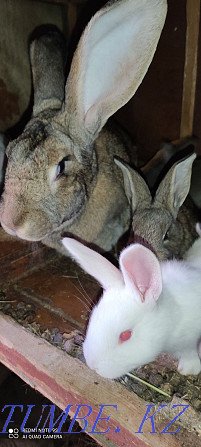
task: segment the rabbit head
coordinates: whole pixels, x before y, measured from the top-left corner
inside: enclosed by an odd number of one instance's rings
[[[82,35],[73,59],[65,90],[65,97],[63,101],[63,65],[58,47],[52,51],[51,47],[41,48],[41,40],[36,40],[31,47],[31,57],[34,87],[34,101],[33,116],[21,136],[10,144],[7,151],[8,163],[1,206],[1,224],[6,231],[23,239],[35,241],[39,240],[62,251],[61,234],[64,230],[72,233],[85,240],[93,242],[108,251],[127,228],[130,215],[129,207],[123,186],[123,179],[113,161],[114,154],[129,161],[125,145],[119,133],[107,128],[102,129],[109,117],[132,97],[142,80],[152,60],[164,23],[167,7],[166,0],[112,0],[92,18]],[[56,85],[60,85],[58,93]]]
[[[139,244],[134,244],[124,249],[120,256],[120,270],[115,267],[104,257],[73,239],[64,238],[63,243],[65,247],[86,272],[93,276],[103,287],[103,295],[91,314],[83,347],[84,356],[89,367],[96,370],[100,375],[109,378],[118,377],[132,369],[151,361],[159,354],[165,335],[161,334],[159,338],[157,333],[154,308],[162,290],[162,283],[160,266],[156,257],[150,250]]]
[[[115,158],[116,163],[123,171],[125,190],[131,205],[133,215],[132,222],[132,227],[134,235],[134,241],[146,241],[150,245],[160,261],[174,257],[181,258],[197,236],[195,229],[195,223],[197,220],[193,205],[189,202],[189,208],[182,206],[188,194],[190,187],[192,165],[196,156],[194,153],[184,159],[177,162],[171,167],[160,183],[153,198],[146,182],[140,174],[126,163]]]
[[[17,234],[16,230],[25,225],[24,231],[27,235],[27,240],[32,239],[28,229],[30,226],[29,219],[32,219],[33,227],[33,231],[36,235],[36,240],[40,238],[40,230],[38,227],[43,226],[45,221],[48,230],[48,223],[44,218],[44,213],[39,204],[43,202],[44,208],[49,198],[47,168],[43,171],[43,167],[48,166],[48,160],[51,155],[45,145],[48,147],[48,140],[53,153],[57,139],[51,130],[53,117],[61,108],[64,96],[64,89],[65,83],[64,70],[66,55],[66,43],[63,35],[57,28],[51,29],[47,31],[39,37],[32,41],[30,48],[30,56],[32,67],[32,71],[34,90],[34,104],[32,117],[23,131],[22,135],[8,145],[6,151],[8,161],[6,171],[4,191],[1,206],[1,221],[2,225],[7,232],[14,235]],[[44,181],[40,178],[43,172]],[[18,235],[23,238],[23,232]],[[27,215],[28,219],[24,216]]]

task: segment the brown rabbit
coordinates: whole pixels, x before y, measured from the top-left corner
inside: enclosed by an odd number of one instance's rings
[[[130,161],[123,133],[119,129],[104,126],[109,117],[132,97],[142,80],[152,60],[164,23],[167,7],[166,0],[112,0],[92,18],[81,37],[73,59],[65,90],[65,100],[63,100],[63,63],[59,46],[54,43],[55,36],[50,37],[47,44],[45,36],[33,42],[31,46],[31,59],[34,88],[34,101],[33,116],[21,136],[8,145],[7,152],[8,162],[5,179],[5,186],[1,206],[1,224],[8,233],[30,241],[40,241],[66,254],[61,242],[61,234],[67,231],[84,240],[94,243],[108,251],[128,227],[130,219],[130,208],[124,191],[123,178],[113,160],[114,154]]]
[[[124,175],[125,190],[132,209],[133,216],[132,223],[133,236],[131,236],[134,240],[149,245],[160,260],[165,260],[173,257],[182,258],[184,254],[198,236],[195,229],[195,225],[199,218],[198,211],[188,195],[190,187],[192,165],[196,155],[193,153],[185,158],[176,162],[168,171],[160,183],[153,198],[146,182],[140,174],[125,162],[115,159],[115,163],[120,167]]]

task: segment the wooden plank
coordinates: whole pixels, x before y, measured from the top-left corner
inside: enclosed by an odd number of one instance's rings
[[[185,63],[184,70],[183,92],[182,107],[181,122],[180,133],[180,137],[185,137],[193,134],[194,111],[195,105],[197,70],[198,46],[199,33],[200,15],[200,0],[187,0],[186,7],[187,24],[186,37]]]
[[[181,447],[181,443],[172,434],[151,433],[151,422],[146,420],[142,433],[135,433],[139,428],[146,411],[146,403],[119,383],[101,378],[94,372],[88,369],[86,365],[77,359],[71,357],[64,352],[26,330],[8,316],[0,314],[0,361],[17,374],[25,381],[40,392],[63,410],[69,405],[73,405],[69,413],[72,418],[77,410],[76,405],[88,405],[92,407],[92,411],[88,419],[87,433],[91,431],[100,410],[100,405],[116,405],[117,409],[113,407],[104,407],[104,413],[102,417],[110,417],[109,421],[99,420],[96,431],[104,432],[111,427],[107,434],[98,434],[98,440],[104,445],[115,445],[119,447],[170,447]],[[86,415],[86,408],[82,408],[81,416]],[[93,437],[97,436],[93,432]]]
[[[0,291],[3,292],[5,302],[0,302],[0,308],[5,310],[6,302],[12,301],[8,313],[17,319],[15,312],[22,302],[26,305],[32,305],[34,312],[33,317],[30,322],[34,322],[40,326],[42,332],[47,329],[50,331],[54,328],[58,328],[62,332],[72,331],[74,329],[84,331],[85,329],[89,306],[86,302],[88,292],[91,300],[96,298],[99,287],[90,277],[88,280],[84,272],[68,258],[62,257],[54,251],[46,247],[39,244],[29,244],[12,237],[7,234],[0,227]]]

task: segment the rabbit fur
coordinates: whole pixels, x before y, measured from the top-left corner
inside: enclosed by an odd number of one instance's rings
[[[6,149],[5,142],[5,138],[3,134],[1,132],[0,134],[0,191],[2,186],[4,177],[4,157]]]
[[[130,240],[149,243],[159,260],[165,260],[174,257],[181,258],[197,237],[195,229],[195,225],[199,217],[197,209],[188,195],[190,187],[191,179],[192,165],[196,157],[195,152],[173,164],[159,184],[153,197],[146,182],[140,174],[125,162],[121,160],[115,159],[116,164],[121,168],[124,176],[125,191],[130,202],[132,211],[132,228],[133,234]]]
[[[199,157],[201,156],[197,157],[193,165],[192,176],[191,186],[190,189],[189,194],[195,204],[198,209],[201,209],[201,157]]]
[[[165,352],[174,355],[178,360],[178,370],[183,374],[198,374],[201,370],[201,365],[198,353],[198,343],[201,336],[201,302],[200,298],[201,284],[201,238],[199,237],[185,255],[185,260],[169,260],[160,263],[152,251],[140,244],[133,244],[122,251],[119,259],[120,269],[117,268],[101,255],[69,237],[62,240],[65,247],[86,272],[93,276],[103,286],[103,293],[99,302],[92,310],[83,347],[84,356],[89,367],[102,376],[108,378],[117,378],[133,369],[153,361],[160,353]]]
[[[66,254],[61,241],[61,235],[64,231],[75,235],[83,240],[90,241],[106,250],[110,249],[124,231],[128,228],[130,219],[130,209],[123,185],[123,178],[113,160],[114,154],[130,162],[123,132],[109,126],[103,128],[109,117],[132,97],[142,80],[151,62],[164,24],[167,7],[167,0],[112,0],[92,18],[82,35],[73,58],[64,93],[64,58],[58,44],[58,36],[44,36],[32,42],[30,51],[34,89],[34,101],[33,114],[22,135],[8,145],[7,152],[8,162],[5,179],[5,185],[1,203],[1,224],[8,233],[29,241],[40,241]]]

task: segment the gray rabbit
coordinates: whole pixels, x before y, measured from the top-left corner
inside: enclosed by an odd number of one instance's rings
[[[123,176],[113,161],[115,154],[128,162],[132,159],[128,153],[127,140],[122,131],[116,127],[104,126],[110,116],[132,97],[142,80],[152,60],[165,20],[167,5],[166,0],[112,0],[92,18],[82,35],[73,59],[64,94],[64,60],[60,39],[56,33],[36,39],[32,44],[30,50],[34,89],[34,101],[33,114],[22,135],[8,145],[7,152],[8,163],[5,178],[5,186],[1,203],[1,224],[8,233],[29,241],[40,241],[66,254],[61,241],[61,233],[69,232],[82,239],[96,244],[108,251],[128,227],[130,219],[130,209],[123,185]]]
[[[131,243],[133,237],[135,242],[141,242],[146,245],[150,246],[160,260],[165,260],[173,257],[182,258],[184,254],[191,246],[193,242],[198,236],[194,226],[198,220],[198,211],[188,195],[190,187],[192,167],[193,162],[197,156],[193,153],[185,158],[174,163],[160,183],[153,197],[147,184],[142,175],[126,163],[115,158],[115,163],[120,167],[124,175],[125,191],[130,202],[133,215],[132,224],[132,228],[134,236],[131,236]]]
[[[3,164],[4,166],[4,157],[6,148],[5,143],[5,138],[3,134],[1,132],[0,135],[0,191],[3,183],[4,173]]]

